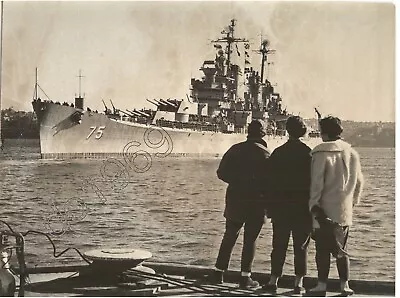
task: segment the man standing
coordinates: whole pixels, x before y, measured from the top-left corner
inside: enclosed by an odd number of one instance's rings
[[[253,120],[248,127],[248,132],[247,141],[233,145],[224,155],[217,171],[218,178],[229,184],[226,192],[226,196],[224,216],[226,220],[225,232],[222,240],[213,275],[213,282],[219,283],[223,283],[223,273],[228,267],[232,251],[242,227],[244,226],[244,240],[241,261],[241,272],[240,287],[246,289],[259,287],[259,282],[251,280],[251,268],[255,254],[256,242],[264,222],[265,214],[264,207],[262,186],[265,181],[266,162],[270,155],[266,142],[262,139],[266,134],[266,128],[265,123],[261,120]]]
[[[294,294],[302,294],[306,292],[303,286],[303,279],[307,272],[307,246],[307,242],[311,229],[311,215],[308,208],[310,185],[311,149],[299,139],[307,132],[306,126],[302,118],[298,116],[292,116],[287,119],[286,125],[286,129],[289,135],[289,140],[284,144],[274,150],[269,160],[270,170],[273,174],[270,179],[269,192],[270,192],[267,209],[267,215],[271,218],[273,227],[273,234],[271,260],[271,276],[269,282],[262,289],[276,295],[277,290],[278,280],[282,275],[284,265],[289,241],[291,233],[293,240],[295,273]]]
[[[341,139],[342,128],[340,119],[330,116],[320,120],[320,129],[323,142],[312,150],[311,185],[309,207],[314,217],[312,226],[315,230],[316,252],[316,260],[318,272],[318,285],[309,291],[310,296],[325,296],[327,283],[330,267],[330,253],[336,258],[337,268],[340,280],[340,288],[343,296],[351,296],[354,292],[349,286],[349,258],[346,252],[346,246],[349,233],[349,228],[352,224],[353,206],[359,203],[363,185],[363,177],[358,153],[346,142]]]

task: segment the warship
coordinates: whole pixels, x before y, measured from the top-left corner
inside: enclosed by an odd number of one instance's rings
[[[45,94],[37,81],[37,70],[34,96],[32,104],[40,126],[40,149],[42,158],[102,158],[130,154],[147,157],[153,154],[163,157],[170,155],[220,157],[234,144],[245,140],[249,123],[254,119],[265,119],[268,124],[266,140],[271,151],[287,140],[285,128],[286,119],[291,115],[283,106],[283,99],[268,78],[264,78],[268,55],[274,53],[268,40],[262,40],[258,50],[252,50],[261,56],[260,71],[250,65],[250,40],[235,37],[236,20],[232,19],[228,27],[223,30],[220,37],[211,41],[215,52],[215,60],[205,60],[200,69],[204,75],[201,79],[192,78],[190,92],[184,99],[146,99],[154,105],[154,109],[131,109],[121,110],[116,108],[110,99],[112,109],[103,101],[105,109],[103,114],[84,106],[84,98],[81,92],[81,72],[79,76],[79,95],[75,97],[74,103],[59,103],[47,98],[43,100],[38,95],[40,90]],[[303,140],[312,148],[320,142],[319,133],[311,130]]]

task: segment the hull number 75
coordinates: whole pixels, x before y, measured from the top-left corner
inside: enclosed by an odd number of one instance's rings
[[[88,139],[92,136],[95,131],[96,131],[95,137],[96,139],[100,139],[103,135],[103,132],[106,127],[104,126],[98,126],[100,127],[95,126],[91,126],[90,128],[91,130],[89,134],[86,138],[87,139]]]

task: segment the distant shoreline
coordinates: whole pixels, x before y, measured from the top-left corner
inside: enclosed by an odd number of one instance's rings
[[[23,145],[36,146],[40,146],[40,139],[36,138],[6,138],[8,139],[4,139],[5,146],[7,146],[7,142],[11,142],[12,145]],[[358,144],[352,146],[359,148],[395,148],[395,146],[387,146],[367,145],[356,145]]]

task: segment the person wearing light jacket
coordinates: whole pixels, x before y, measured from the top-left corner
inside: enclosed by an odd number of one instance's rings
[[[311,182],[309,206],[310,210],[313,215],[313,225],[316,247],[316,259],[318,274],[318,283],[316,287],[308,291],[309,296],[325,296],[330,267],[330,254],[336,257],[337,268],[340,280],[341,295],[348,296],[355,293],[348,285],[349,275],[349,258],[346,250],[346,246],[349,233],[349,228],[352,224],[353,207],[359,203],[363,185],[363,177],[358,153],[346,142],[342,140],[340,136],[343,130],[340,119],[330,116],[320,120],[320,129],[323,142],[311,151],[312,160],[311,167]]]

